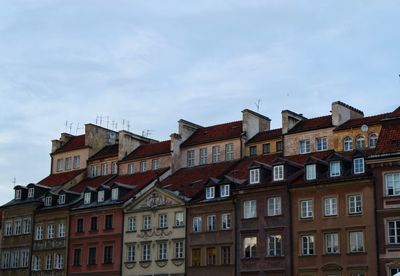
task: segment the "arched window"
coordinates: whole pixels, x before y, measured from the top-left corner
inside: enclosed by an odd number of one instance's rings
[[[352,149],[352,138],[348,136],[346,137],[345,137],[343,141],[344,143],[344,151],[351,151]]]
[[[365,139],[363,135],[358,135],[356,138],[356,147],[357,149],[361,149],[365,148]]]
[[[373,133],[369,135],[369,147],[371,148],[375,148],[378,140],[378,138],[377,134]]]

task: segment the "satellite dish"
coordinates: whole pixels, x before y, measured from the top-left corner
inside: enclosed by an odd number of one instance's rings
[[[361,127],[361,129],[363,132],[367,132],[368,130],[368,126],[365,124],[364,123]]]

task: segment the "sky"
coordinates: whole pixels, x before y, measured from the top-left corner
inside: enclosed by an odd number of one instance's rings
[[[177,132],[177,121],[182,118],[204,126],[233,121],[241,119],[241,109],[250,108],[272,118],[272,128],[281,127],[281,110],[287,109],[312,117],[328,115],[333,101],[340,100],[364,111],[366,116],[394,110],[399,105],[400,85],[400,32],[399,1],[327,1],[241,0],[207,1],[67,0],[0,0],[0,205],[13,198],[13,178],[20,185],[36,182],[49,175],[51,140],[59,138],[61,131],[82,134],[84,123],[95,123],[102,116],[102,126],[110,128],[118,122],[118,130],[129,121],[130,131],[140,134],[148,133],[150,138],[166,141],[171,133]]]

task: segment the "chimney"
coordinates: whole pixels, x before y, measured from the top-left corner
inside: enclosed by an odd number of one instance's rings
[[[66,143],[73,137],[74,137],[73,135],[66,133],[61,133],[61,136],[59,140],[55,139],[51,141],[52,143],[52,148],[51,152],[53,153],[54,152],[60,148]]]
[[[125,130],[122,130],[118,132],[118,160],[122,160],[124,158],[138,147],[143,144],[153,143],[158,141],[145,137],[129,132]]]
[[[265,116],[253,111],[248,109],[244,109],[242,112],[242,130],[246,135],[246,140],[250,139],[251,138],[261,131],[270,130],[270,127],[271,119]]]
[[[363,112],[362,111],[344,103],[340,101],[337,101],[332,103],[332,111],[331,109],[332,115],[332,125],[337,126],[338,126],[351,119],[363,118],[364,116]]]
[[[307,118],[301,115],[303,114],[298,114],[289,110],[284,110],[281,112],[282,116],[282,134],[286,134],[291,129],[299,122]]]

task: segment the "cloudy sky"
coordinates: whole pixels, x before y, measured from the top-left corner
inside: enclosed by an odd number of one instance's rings
[[[65,131],[65,121],[70,122],[72,134],[81,133],[83,124],[96,122],[96,116],[103,116],[102,124],[118,122],[118,128],[122,128],[122,120],[130,120],[130,130],[139,133],[151,129],[151,138],[164,140],[177,130],[177,120],[183,118],[202,125],[208,125],[240,119],[243,108],[257,109],[255,103],[260,100],[259,111],[273,119],[273,128],[280,126],[280,110],[289,109],[311,117],[329,114],[331,101],[341,100],[363,110],[368,115],[390,111],[399,105],[400,85],[399,17],[400,7],[398,1],[288,1],[276,0],[172,1],[47,0],[2,0],[0,7],[0,204],[8,201],[13,195],[13,178],[22,185],[40,180],[49,173],[51,141]]]

